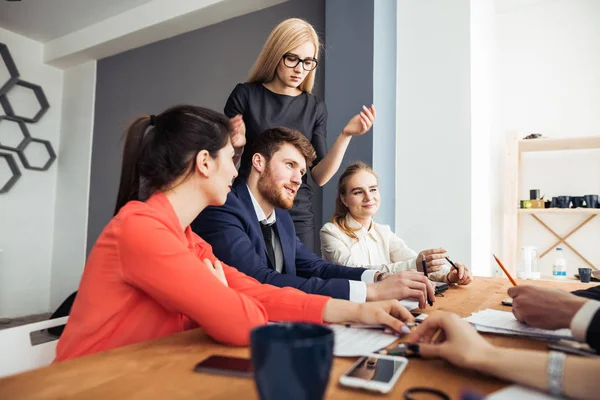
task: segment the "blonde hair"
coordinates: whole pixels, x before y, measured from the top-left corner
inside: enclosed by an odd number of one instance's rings
[[[308,42],[312,43],[315,47],[315,51],[314,58],[317,59],[321,45],[317,34],[313,26],[304,20],[297,18],[291,18],[285,20],[280,23],[273,29],[263,47],[252,69],[248,78],[248,82],[265,83],[274,79],[276,70],[279,63],[282,59],[284,54],[301,45]],[[313,89],[316,69],[309,72],[298,88],[304,92],[311,93]]]
[[[338,186],[335,207],[335,211],[332,217],[331,222],[337,226],[348,236],[356,240],[359,240],[355,233],[355,232],[361,229],[353,229],[349,227],[346,218],[349,211],[348,207],[342,202],[341,197],[346,195],[347,185],[349,179],[357,173],[361,171],[366,171],[372,174],[378,181],[379,179],[376,173],[368,165],[363,162],[359,161],[348,166],[341,175],[338,182]]]

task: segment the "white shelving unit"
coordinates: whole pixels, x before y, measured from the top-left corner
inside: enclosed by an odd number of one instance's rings
[[[584,208],[568,209],[551,208],[547,209],[519,209],[519,186],[522,169],[521,157],[523,153],[530,152],[561,151],[571,151],[591,149],[600,149],[600,136],[565,138],[518,139],[516,132],[510,132],[507,136],[506,161],[506,175],[504,199],[504,237],[503,260],[506,266],[512,273],[516,273],[515,269],[517,264],[519,237],[519,226],[521,218],[533,217],[556,237],[557,242],[547,250],[540,254],[540,258],[544,256],[561,242],[576,254],[587,264],[594,269],[599,269],[568,243],[567,239],[580,228],[600,214],[600,209],[588,209]],[[562,236],[558,234],[539,217],[550,214],[574,215],[574,214],[586,216],[583,221],[566,235]]]

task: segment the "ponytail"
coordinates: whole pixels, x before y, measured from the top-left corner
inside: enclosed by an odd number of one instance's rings
[[[120,181],[115,210],[113,215],[116,215],[123,206],[128,202],[132,200],[139,200],[140,182],[139,157],[143,143],[145,134],[150,125],[150,116],[143,116],[135,119],[129,126],[126,132]]]
[[[230,142],[231,131],[230,120],[225,115],[209,109],[190,105],[173,106],[159,115],[137,117],[126,130],[120,182],[114,216],[118,213],[122,207],[130,201],[144,201],[158,190],[166,190],[186,174],[191,175],[197,154],[203,150],[208,151],[212,158],[216,158],[219,151]]]

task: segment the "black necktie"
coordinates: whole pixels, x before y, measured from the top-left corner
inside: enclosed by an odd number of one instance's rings
[[[276,269],[276,265],[275,256],[272,237],[273,233],[272,224],[267,225],[267,224],[260,223],[262,232],[266,247],[268,259],[271,265],[271,269]]]

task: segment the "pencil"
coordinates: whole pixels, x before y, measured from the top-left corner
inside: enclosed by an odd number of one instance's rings
[[[493,254],[493,256],[495,260],[509,279],[513,286],[517,286],[517,284],[516,282],[509,273],[503,265],[501,261]]]
[[[443,332],[442,329],[437,329],[433,336],[432,335],[431,343],[436,343],[439,337],[442,333]]]

